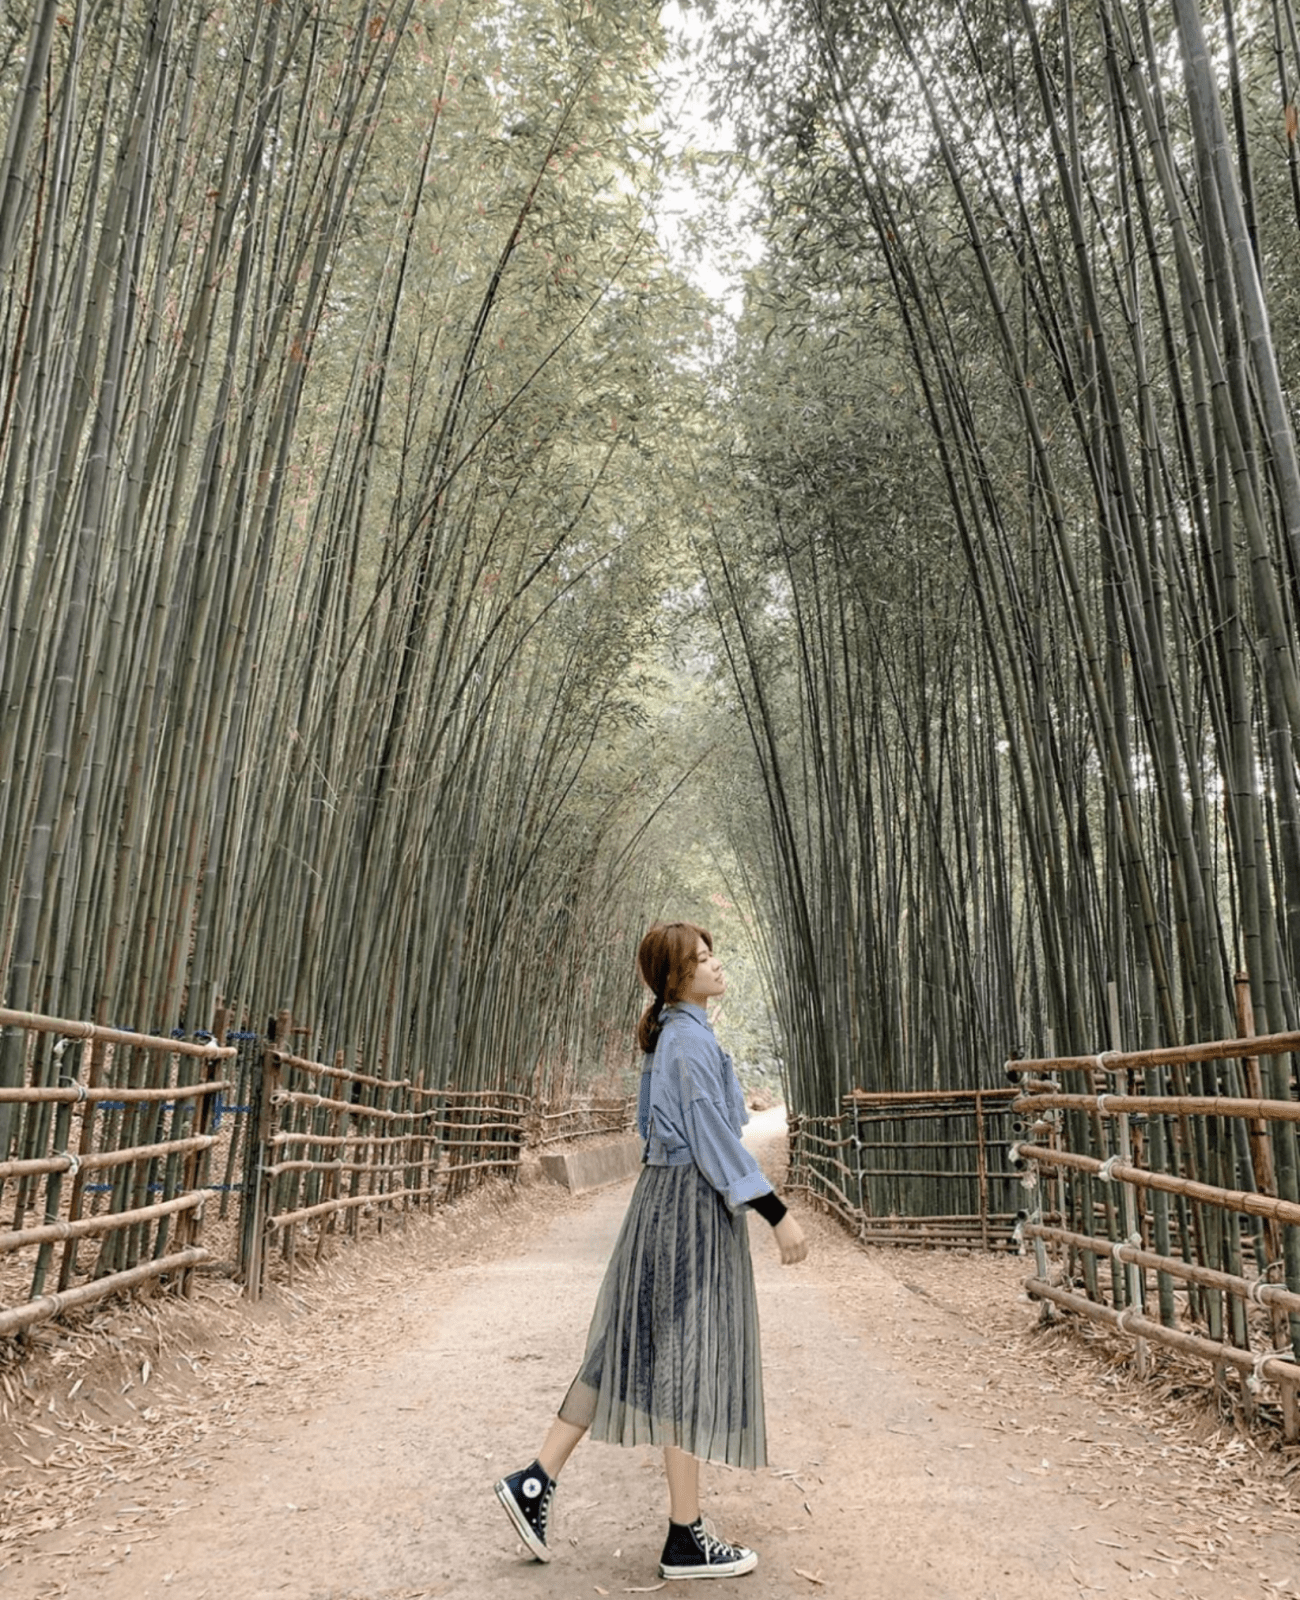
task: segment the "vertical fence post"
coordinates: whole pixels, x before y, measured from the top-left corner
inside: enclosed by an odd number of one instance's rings
[[[989,1191],[986,1144],[986,1127],[984,1115],[982,1091],[976,1089],[975,1094],[975,1116],[977,1169],[981,1238],[982,1248],[986,1251],[990,1250],[989,1227]]]
[[[96,1102],[86,1101],[82,1107],[82,1116],[78,1155],[83,1158],[93,1150],[97,1112]],[[90,1064],[85,1080],[87,1089],[99,1087],[102,1081],[105,1047],[102,1040],[96,1037],[90,1042]],[[74,1238],[65,1241],[58,1279],[58,1291],[62,1292],[69,1287],[75,1266],[78,1241]],[[69,1220],[78,1220],[81,1215],[86,1183],[86,1170],[79,1166],[73,1178],[68,1213]]]
[[[261,1054],[260,1075],[253,1082],[251,1104],[256,1107],[254,1124],[249,1131],[244,1225],[245,1293],[250,1300],[259,1300],[262,1295],[267,1221],[270,1214],[272,1179],[266,1175],[266,1169],[274,1163],[275,1097],[279,1089],[281,1073],[273,1023]]]
[[[195,1149],[185,1158],[181,1187],[188,1191],[196,1190],[209,1177],[210,1149]],[[177,1246],[182,1250],[197,1245],[202,1227],[204,1204],[182,1213],[176,1231]],[[216,1093],[208,1093],[199,1097],[193,1127],[194,1135],[207,1136],[211,1130],[215,1109]],[[202,1081],[206,1084],[214,1083],[223,1075],[226,1064],[225,1058],[213,1056],[203,1063]],[[224,1043],[228,1022],[227,1013],[223,1005],[216,1013],[213,1037],[218,1046]],[[178,1292],[185,1298],[191,1297],[193,1288],[193,1266],[182,1270]]]
[[[866,1164],[862,1135],[863,1124],[860,1101],[851,1096],[849,1102],[853,1120],[852,1125],[853,1131],[851,1148],[856,1180],[859,1237],[864,1233],[869,1212],[868,1198],[865,1183],[864,1168]]]
[[[1260,1117],[1249,1122],[1249,1140],[1255,1184],[1260,1193],[1275,1197],[1278,1193],[1267,1123]],[[1235,977],[1235,986],[1238,1032],[1243,1038],[1255,1036],[1255,1024],[1249,974],[1240,971]],[[1300,1409],[1294,1384],[1283,1382],[1278,1385],[1282,1405],[1284,1441],[1293,1443],[1300,1439]],[[1282,1225],[1270,1217],[1263,1228],[1266,1260],[1257,1261],[1257,1278],[1266,1282],[1270,1265],[1283,1261]],[[1249,1056],[1243,1060],[1243,1078],[1247,1096],[1254,1099],[1266,1099],[1259,1056]],[[1291,1340],[1287,1313],[1273,1305],[1269,1310],[1271,1338],[1274,1349],[1284,1349]]]
[[[342,1167],[347,1146],[336,1142],[341,1136],[343,1112],[336,1106],[329,1113],[325,1123],[325,1133],[330,1143],[316,1148],[332,1152],[333,1170],[325,1173],[320,1182],[317,1195],[320,1200],[336,1200],[339,1196],[342,1184]],[[331,1212],[322,1217],[318,1225],[315,1254],[316,1261],[322,1260],[327,1236],[334,1234],[337,1212]],[[346,1054],[342,1048],[337,1048],[333,1058],[333,1065],[340,1073],[346,1069]],[[341,1098],[345,1090],[337,1087],[333,1093],[335,1098]],[[347,1081],[340,1077],[334,1081],[339,1085]]]
[[[1022,1187],[1028,1190],[1031,1198],[1027,1206],[1028,1220],[1034,1228],[1032,1238],[1036,1274],[1040,1281],[1048,1283],[1050,1270],[1046,1247],[1040,1232],[1043,1220],[1042,1194],[1043,1176],[1041,1168],[1037,1163],[1029,1164],[1021,1179]],[[1043,1323],[1054,1322],[1056,1313],[1052,1302],[1044,1297],[1041,1303],[1039,1320]],[[1019,1156],[1017,1148],[1013,1144],[1014,1166],[1026,1167],[1025,1159]]]
[[[65,1101],[58,1103],[50,1145],[52,1154],[62,1154],[67,1150],[72,1119],[73,1103]],[[54,1246],[52,1241],[45,1241],[40,1247],[28,1297],[34,1301],[43,1294],[46,1277],[52,1257]],[[64,1173],[61,1169],[49,1175],[46,1186],[45,1223],[54,1223],[58,1221]]]
[[[1121,1225],[1124,1242],[1142,1243],[1137,1225],[1138,1196],[1135,1184],[1125,1183],[1121,1185]],[[1125,1268],[1128,1304],[1141,1316],[1145,1313],[1145,1281],[1139,1265],[1129,1262]],[[1110,1017],[1111,1050],[1117,1053],[1121,1050],[1121,1029],[1119,1013],[1117,983],[1112,980],[1107,985]],[[1131,1128],[1129,1114],[1125,1111],[1118,1114],[1119,1157],[1124,1165],[1132,1165]],[[1145,1340],[1138,1337],[1135,1341],[1135,1370],[1140,1377],[1147,1376],[1149,1368],[1148,1346]],[[1118,1258],[1112,1253],[1112,1281],[1115,1276]],[[1126,1073],[1125,1090],[1129,1088]]]

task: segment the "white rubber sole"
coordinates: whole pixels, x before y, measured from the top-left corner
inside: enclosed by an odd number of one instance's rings
[[[543,1541],[537,1537],[520,1510],[504,1480],[499,1480],[494,1486],[497,1497],[510,1519],[520,1539],[537,1560],[550,1563],[552,1555]]]
[[[659,1576],[666,1581],[730,1577],[746,1574],[757,1566],[759,1558],[757,1552],[750,1550],[742,1560],[733,1563],[667,1568],[661,1564],[659,1568]]]

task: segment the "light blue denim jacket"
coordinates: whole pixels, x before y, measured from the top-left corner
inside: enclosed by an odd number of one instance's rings
[[[663,1025],[654,1052],[644,1057],[637,1120],[646,1145],[645,1160],[648,1165],[685,1165],[693,1161],[734,1213],[750,1199],[772,1191],[772,1186],[739,1138],[748,1116],[731,1058],[720,1049],[703,1008],[685,1002],[664,1008]]]

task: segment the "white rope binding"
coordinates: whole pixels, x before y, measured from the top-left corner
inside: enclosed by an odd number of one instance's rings
[[[1245,1379],[1248,1388],[1252,1394],[1258,1394],[1265,1380],[1262,1368],[1271,1359],[1285,1359],[1293,1361],[1292,1346],[1288,1346],[1262,1351],[1256,1355],[1251,1372]]]

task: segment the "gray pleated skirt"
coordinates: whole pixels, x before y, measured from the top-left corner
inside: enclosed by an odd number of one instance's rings
[[[733,1218],[722,1199],[694,1164],[673,1167],[643,1166],[597,1299],[582,1365],[558,1412],[563,1420],[590,1429],[592,1438],[621,1445],[674,1445],[702,1459],[750,1469],[767,1465],[758,1319],[745,1209]]]

